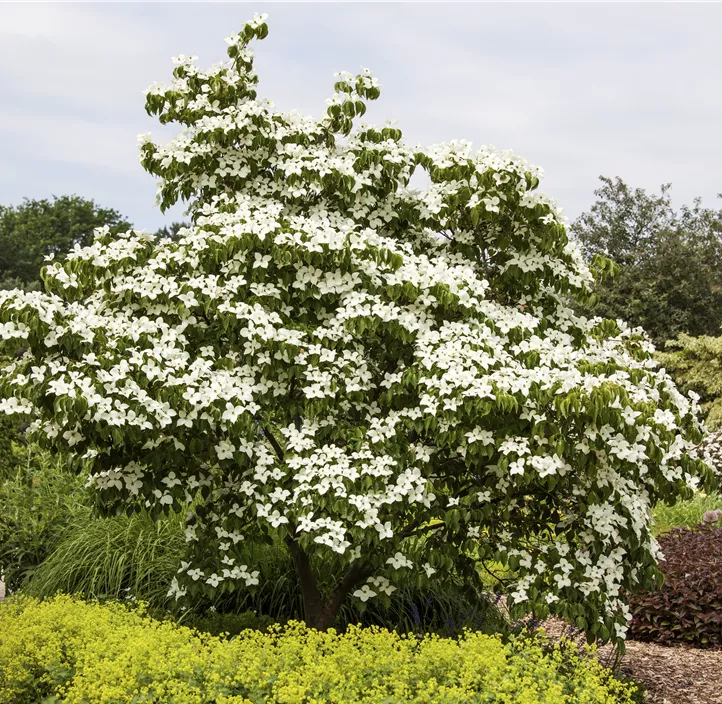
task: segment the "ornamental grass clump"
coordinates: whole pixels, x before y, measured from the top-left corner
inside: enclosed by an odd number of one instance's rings
[[[153,520],[146,512],[140,512],[129,517],[125,515],[94,519],[88,510],[77,513],[70,521],[55,548],[35,570],[31,578],[24,586],[24,592],[41,597],[53,596],[58,591],[100,599],[139,599],[149,603],[153,609],[167,609],[175,603],[168,595],[169,588],[184,553],[183,519],[174,514],[161,520]]]
[[[350,627],[346,633],[314,631],[299,623],[271,627],[267,633],[249,629],[230,641],[146,617],[142,608],[130,609],[120,604],[86,603],[63,596],[43,602],[21,597],[0,606],[0,700],[5,704],[26,704],[42,701],[70,704],[111,704],[134,701],[161,704],[304,704],[330,702],[341,704],[431,704],[489,704],[515,702],[522,704],[626,704],[633,701],[635,686],[619,682],[594,659],[581,656],[573,649],[548,646],[542,639],[521,638],[505,644],[498,637],[468,632],[458,639],[404,636],[378,628]]]
[[[43,269],[44,292],[0,291],[0,352],[15,360],[0,371],[0,411],[30,417],[34,434],[45,447],[76,456],[104,511],[187,511],[185,534],[189,549],[170,591],[176,597],[256,589],[262,576],[256,565],[243,560],[242,544],[281,542],[294,560],[308,625],[328,629],[347,600],[385,604],[402,584],[443,584],[460,578],[481,588],[480,565],[491,564],[516,576],[508,597],[511,616],[560,614],[587,631],[589,639],[623,639],[629,612],[621,593],[659,580],[649,507],[711,481],[710,469],[695,455],[701,432],[696,401],[681,394],[652,357],[652,347],[643,334],[617,322],[577,316],[572,302],[594,302],[593,284],[615,267],[600,257],[590,269],[568,235],[560,209],[537,189],[542,172],[516,155],[457,141],[426,147],[408,145],[396,126],[373,127],[359,120],[381,89],[369,71],[338,74],[325,116],[318,119],[280,110],[258,96],[250,42],[268,34],[264,18],[257,17],[228,39],[228,60],[202,71],[191,57],[177,57],[171,84],[148,89],[146,111],[183,129],[168,145],[141,138],[141,164],[159,181],[158,200],[163,209],[185,199],[191,224],[170,240],[133,230],[119,236],[100,228],[90,246],[78,248]],[[424,172],[431,184],[423,191],[409,185],[414,172]],[[332,580],[321,582],[317,576],[330,562],[339,566]]]

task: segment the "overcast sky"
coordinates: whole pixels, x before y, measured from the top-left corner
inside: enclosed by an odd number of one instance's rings
[[[256,12],[268,12],[270,36],[256,47],[261,96],[272,98],[279,107],[320,115],[332,90],[333,72],[370,67],[382,82],[382,95],[366,116],[372,123],[394,118],[411,143],[429,144],[456,138],[513,150],[546,169],[542,189],[557,199],[571,220],[590,206],[599,175],[619,176],[632,185],[654,190],[671,181],[677,206],[700,195],[707,206],[722,207],[715,195],[722,191],[722,4],[592,3],[394,3],[99,3],[3,3],[0,12],[0,205],[73,192],[119,210],[140,228],[153,229],[182,215],[182,208],[163,215],[153,204],[156,186],[137,161],[136,134],[149,131],[164,140],[173,133],[145,115],[143,90],[152,82],[169,80],[174,54],[198,55],[203,66],[225,59],[225,39]]]

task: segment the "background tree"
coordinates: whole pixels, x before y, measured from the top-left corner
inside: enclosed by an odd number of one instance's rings
[[[685,391],[693,391],[699,395],[701,407],[705,414],[708,426],[713,429],[722,428],[722,337],[699,336],[695,337],[681,334],[678,339],[669,341],[665,351],[657,353],[657,357]]]
[[[0,371],[1,412],[33,418],[33,435],[44,447],[69,454],[88,473],[99,506],[110,513],[147,507],[152,514],[187,509],[188,555],[172,588],[175,595],[253,590],[263,575],[242,557],[244,543],[285,545],[298,573],[307,623],[320,629],[332,625],[346,599],[386,601],[401,584],[480,582],[479,569],[501,564],[515,573],[509,603],[513,619],[528,611],[541,618],[553,611],[575,621],[591,637],[623,639],[627,615],[622,593],[658,580],[648,504],[689,493],[712,473],[692,452],[701,435],[697,409],[652,362],[648,343],[612,321],[592,322],[573,313],[567,300],[589,302],[594,275],[568,237],[554,202],[536,191],[540,171],[518,157],[456,142],[412,150],[398,129],[356,123],[380,89],[370,73],[340,74],[323,120],[282,112],[257,97],[250,40],[268,34],[259,16],[228,40],[229,61],[202,72],[190,58],[177,58],[171,85],[151,87],[145,107],[163,123],[178,122],[184,131],[164,147],[144,139],[141,164],[161,182],[161,208],[186,198],[193,227],[174,240],[137,232],[99,232],[92,244],[47,267],[44,292],[0,292],[0,338],[7,357],[26,351]],[[426,171],[431,185],[423,192],[408,186],[416,168]],[[598,257],[593,271],[601,277],[610,264]]]
[[[98,206],[94,201],[75,196],[53,196],[52,200],[35,200],[25,199],[19,206],[0,206],[0,287],[7,289],[19,287],[40,287],[39,272],[44,263],[44,257],[49,254],[59,255],[67,252],[75,245],[85,246],[92,241],[94,229],[108,225],[113,233],[129,229],[131,225],[115,210]]]
[[[191,226],[189,222],[174,222],[169,225],[161,227],[154,233],[156,237],[163,239],[163,238],[170,239],[177,239],[179,231],[183,228]]]
[[[625,320],[635,326],[642,326],[651,336],[658,347],[681,332],[691,335],[717,335],[722,323],[722,210],[703,208],[699,199],[691,207],[683,206],[678,212],[672,207],[668,185],[663,186],[660,195],[649,194],[642,189],[632,189],[620,179],[600,178],[604,185],[594,193],[598,198],[589,211],[576,220],[571,227],[587,258],[601,252],[620,266],[618,276],[604,282],[596,289],[601,301],[594,314]]]

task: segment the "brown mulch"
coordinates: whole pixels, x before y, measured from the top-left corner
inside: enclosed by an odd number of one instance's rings
[[[650,704],[722,704],[722,650],[700,649],[681,645],[673,647],[629,640],[626,645],[626,652],[621,658],[617,671],[643,684],[646,689],[646,701]],[[542,624],[548,636],[555,640],[563,636],[570,638],[580,645],[586,641],[578,634],[572,633],[565,623],[556,619],[550,619]],[[604,666],[610,667],[614,665],[614,652],[610,645],[599,649],[597,656]]]
[[[644,684],[647,695],[646,701],[652,704],[722,704],[722,651],[679,646],[672,647],[635,641],[627,641],[627,650],[622,659],[620,666],[621,671]]]

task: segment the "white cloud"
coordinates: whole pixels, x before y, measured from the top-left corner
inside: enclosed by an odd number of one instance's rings
[[[380,121],[393,116],[412,142],[429,143],[458,137],[512,149],[546,169],[545,187],[573,217],[591,204],[598,174],[620,175],[634,185],[653,189],[671,180],[676,201],[689,201],[698,194],[711,206],[720,185],[722,94],[715,89],[722,52],[717,36],[722,6],[709,4],[272,4],[268,8],[233,4],[6,4],[0,5],[0,88],[5,96],[0,141],[13,140],[12,159],[49,159],[87,170],[86,181],[135,177],[138,191],[148,193],[128,214],[141,226],[153,227],[162,217],[150,207],[155,189],[136,161],[135,133],[160,128],[144,116],[142,91],[150,82],[168,79],[171,54],[198,54],[205,65],[223,58],[224,39],[255,11],[269,11],[271,34],[257,49],[262,92],[284,109],[297,108],[319,116],[332,89],[333,71],[370,66],[383,83],[382,99],[369,110],[369,119]],[[19,164],[14,184],[3,192],[16,201],[33,188]]]
[[[158,60],[154,50],[154,36],[151,28],[128,14],[115,12],[106,5],[28,3],[3,5],[0,9],[0,76],[3,84],[28,96],[50,96],[78,101],[94,110],[107,108],[125,110],[129,107],[125,101],[129,94],[140,96],[145,85],[138,85],[138,74],[147,63]]]
[[[21,143],[28,154],[45,160],[84,165],[108,172],[142,173],[137,157],[138,152],[135,143],[135,131],[123,125],[100,123],[65,116],[20,116],[0,114],[0,135],[15,142],[15,150]]]

